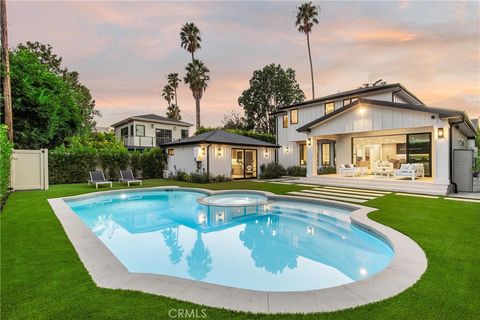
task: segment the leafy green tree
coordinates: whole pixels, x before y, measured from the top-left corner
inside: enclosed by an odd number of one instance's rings
[[[317,18],[319,13],[317,7],[313,6],[311,2],[302,4],[298,9],[295,24],[298,28],[298,31],[306,34],[308,51],[310,65],[312,88],[312,99],[315,99],[313,65],[312,62],[310,44],[310,38],[309,36],[312,30],[313,25],[319,22]]]
[[[195,59],[193,62],[188,64],[186,68],[186,74],[184,78],[184,83],[188,85],[191,90],[196,103],[196,130],[199,130],[201,126],[200,115],[200,101],[208,85],[208,81],[210,80],[209,69],[205,66],[203,62]]]
[[[182,118],[181,116],[179,107],[175,104],[171,104],[167,109],[167,113],[166,114],[167,118],[174,120],[181,120]]]
[[[63,144],[68,138],[86,131],[86,121],[84,111],[81,105],[81,93],[73,88],[68,80],[52,71],[51,65],[43,63],[38,54],[25,47],[20,47],[11,52],[12,110],[13,108],[15,138],[14,142],[16,148],[25,149],[51,148]]]
[[[192,64],[195,59],[194,53],[199,49],[201,49],[201,42],[200,31],[197,26],[193,23],[187,23],[182,26],[180,34],[181,46],[183,48],[190,52],[192,57]]]
[[[24,49],[34,53],[38,57],[39,61],[47,67],[49,71],[63,78],[68,85],[75,93],[75,100],[80,108],[83,125],[82,126],[84,133],[90,133],[97,123],[93,120],[95,116],[100,117],[101,115],[99,111],[95,109],[95,103],[88,88],[83,85],[79,80],[79,73],[75,71],[71,71],[62,65],[62,58],[56,55],[53,51],[53,47],[47,43],[47,45],[37,42],[27,42],[24,44],[19,44],[17,49]]]
[[[222,121],[223,127],[223,129],[236,129],[241,130],[245,129],[245,118],[241,116],[240,115],[240,114],[232,110],[230,113],[224,114],[224,117]]]
[[[251,86],[246,90],[244,90],[242,94],[238,99],[239,105],[243,107],[245,112],[245,120],[247,129],[265,133],[275,133],[275,118],[270,116],[271,113],[277,111],[279,107],[303,101],[305,98],[305,94],[300,88],[295,78],[295,71],[291,68],[283,69],[281,65],[270,64],[266,66],[261,70],[255,70],[252,77],[249,82]]]

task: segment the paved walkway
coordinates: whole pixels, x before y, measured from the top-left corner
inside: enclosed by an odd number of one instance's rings
[[[367,190],[350,188],[338,187],[332,187],[327,186],[323,187],[317,187],[312,189],[308,189],[297,191],[288,192],[288,194],[297,196],[301,196],[311,198],[325,199],[341,201],[357,203],[361,203],[392,193],[385,191]]]

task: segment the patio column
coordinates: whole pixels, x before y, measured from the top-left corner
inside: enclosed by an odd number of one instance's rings
[[[317,139],[307,134],[307,177],[310,177],[317,176],[317,168],[318,164],[317,161]]]

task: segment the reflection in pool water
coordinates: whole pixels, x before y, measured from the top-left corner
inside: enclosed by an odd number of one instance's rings
[[[317,289],[341,285],[368,277],[384,269],[390,262],[393,256],[391,248],[378,238],[350,224],[349,212],[339,208],[283,201],[276,201],[265,205],[249,207],[211,207],[197,203],[197,198],[206,196],[200,192],[154,190],[100,195],[82,200],[68,200],[68,204],[82,220],[113,253],[130,272],[163,274],[241,288],[274,291],[292,291]]]

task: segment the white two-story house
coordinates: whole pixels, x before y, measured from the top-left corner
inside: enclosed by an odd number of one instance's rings
[[[463,149],[471,149],[473,159],[474,139],[477,129],[464,111],[431,107],[426,105],[417,97],[399,83],[364,87],[334,94],[280,108],[276,113],[277,144],[281,146],[277,155],[277,162],[286,167],[298,165],[307,167],[307,177],[315,177],[325,167],[335,167],[338,173],[341,165],[352,164],[356,167],[366,168],[367,173],[380,161],[388,164],[392,169],[399,169],[402,164],[418,163],[423,165],[424,175],[431,181],[448,187],[453,180],[452,175],[455,154],[454,150]]]
[[[128,149],[142,149],[161,146],[165,143],[179,140],[189,136],[189,128],[193,126],[192,124],[181,121],[174,120],[161,116],[153,114],[147,114],[145,115],[133,116],[122,120],[112,125],[115,131],[115,135],[117,139],[121,140]]]

